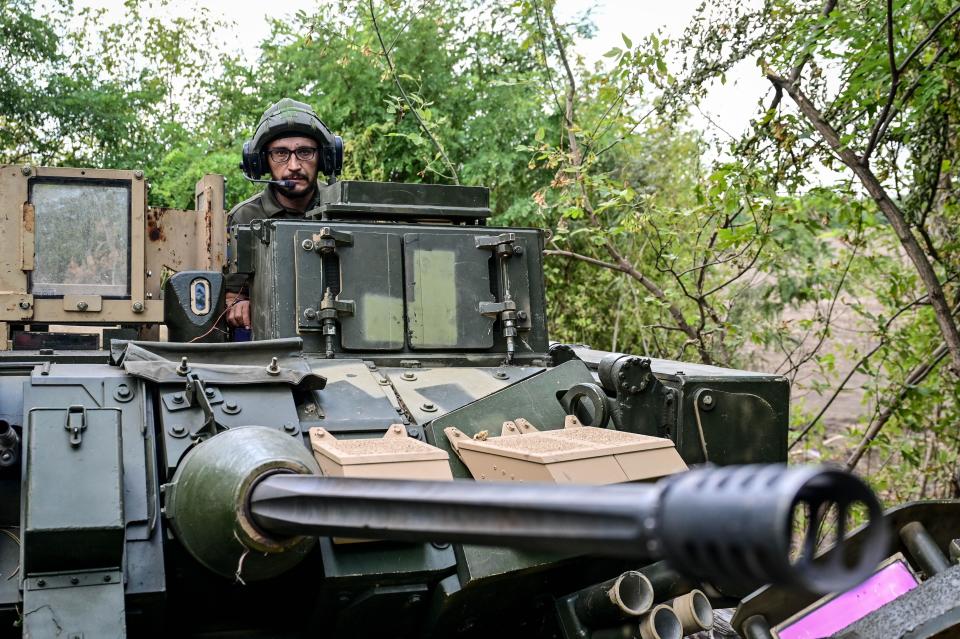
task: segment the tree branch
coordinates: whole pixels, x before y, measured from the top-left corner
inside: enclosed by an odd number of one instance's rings
[[[888,406],[883,411],[869,427],[857,447],[847,460],[845,464],[848,470],[853,470],[881,430],[899,408],[908,395],[910,391],[923,381],[936,367],[949,352],[946,343],[941,343],[931,354],[929,358],[923,361],[910,371],[903,385],[894,401]]]
[[[939,327],[951,357],[952,368],[960,373],[960,334],[945,297],[942,286],[930,262],[913,234],[903,213],[890,197],[871,169],[848,147],[841,142],[839,135],[820,113],[798,86],[777,75],[768,72],[767,77],[775,86],[783,86],[803,115],[827,143],[836,156],[855,173],[873,200],[889,222],[908,256],[913,263],[927,291]]]
[[[423,120],[417,109],[408,97],[397,75],[387,47],[384,41],[377,19],[373,0],[369,0],[369,9],[378,40],[390,73],[404,101],[410,108],[420,127],[428,137],[442,158],[445,164],[450,171],[455,184],[460,184],[458,173],[446,153],[444,149]]]
[[[907,56],[897,69],[898,74],[902,74],[906,68],[922,51],[934,38],[939,30],[951,19],[960,12],[960,3],[951,9],[931,30],[923,40],[915,46],[915,47]]]
[[[580,191],[584,209],[592,226],[599,232],[604,232],[604,226],[597,215],[585,183],[583,172],[583,157],[575,131],[575,116],[576,80],[567,56],[562,34],[553,14],[552,7],[546,6],[545,11],[565,73],[567,81],[564,118],[570,150],[571,162]],[[620,270],[637,281],[664,305],[676,324],[698,348],[701,359],[705,364],[712,364],[713,360],[701,336],[686,320],[680,308],[670,300],[662,288],[640,271],[616,248],[608,237],[604,237],[602,246]]]

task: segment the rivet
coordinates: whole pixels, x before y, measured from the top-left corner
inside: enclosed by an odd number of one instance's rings
[[[37,586],[42,588],[46,586],[46,581],[43,579],[39,579],[37,582]]]
[[[79,584],[79,578],[74,576],[70,578],[70,582],[72,585],[76,585]]]
[[[298,427],[293,424],[287,423],[282,426],[284,432],[292,435],[298,433],[299,431]]]
[[[29,302],[24,300],[24,301],[19,302],[19,305],[18,305],[20,309],[25,311],[30,309],[30,305],[31,306]]]
[[[106,582],[111,582],[112,580],[112,579],[111,575],[104,575],[103,577],[103,581]]]
[[[494,375],[495,378],[499,379],[504,380],[509,378],[509,375],[505,372],[501,371],[497,371]]]
[[[22,175],[27,176],[31,175],[32,173],[32,167],[28,165],[22,167],[21,170]]]
[[[171,427],[171,434],[176,437],[183,437],[186,433],[186,428],[181,424],[176,424]]]
[[[141,313],[144,309],[144,305],[142,301],[137,301],[133,303],[132,308],[133,312],[137,313]]]
[[[126,384],[120,384],[117,389],[117,396],[124,398],[129,397],[131,393],[129,386]]]
[[[77,302],[76,307],[79,311],[86,311],[88,308],[88,303],[84,301],[81,301]]]
[[[142,170],[135,170],[133,174],[134,174],[135,179],[139,180],[144,178],[144,174]]]
[[[403,380],[409,381],[413,381],[417,379],[417,377],[414,373],[410,372],[404,372],[401,376]]]

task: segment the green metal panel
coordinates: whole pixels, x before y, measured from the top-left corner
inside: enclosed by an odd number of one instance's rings
[[[493,319],[479,314],[479,303],[494,301],[490,286],[489,251],[477,250],[473,234],[451,235],[447,234],[408,233],[404,235],[404,249],[409,341],[412,349],[487,349],[493,346]]]
[[[324,576],[329,579],[361,579],[365,581],[380,583],[408,583],[419,579],[430,580],[438,573],[453,571],[456,564],[453,548],[448,544],[426,544],[381,542],[335,543],[329,538],[320,538],[319,547],[321,552]]]
[[[54,637],[63,637],[67,639],[121,639],[126,636],[126,627],[123,580],[120,570],[78,572],[34,577],[24,579],[23,625],[23,638],[28,639],[48,639]]]
[[[353,244],[339,248],[341,283],[340,300],[352,300],[355,305],[355,314],[343,316],[340,321],[342,334],[341,341],[343,349],[356,350],[400,350],[404,345],[403,265],[401,241],[398,235],[383,233],[356,233],[353,237]]]
[[[71,435],[66,429],[70,409],[36,408],[28,412],[26,439],[23,550],[23,570],[28,575],[37,572],[100,568],[120,565],[124,546],[123,487],[122,479],[120,411],[116,409],[85,409],[69,416],[76,422],[82,418],[85,429],[81,431],[79,444],[71,443]]]
[[[547,370],[440,417],[429,423],[426,428],[428,442],[448,452],[454,477],[471,478],[469,471],[457,457],[443,432],[446,426],[456,426],[469,437],[482,430],[487,430],[494,435],[498,435],[504,421],[524,418],[540,430],[562,429],[566,412],[557,397],[576,384],[593,381],[593,377],[585,364],[578,360],[573,360]]]

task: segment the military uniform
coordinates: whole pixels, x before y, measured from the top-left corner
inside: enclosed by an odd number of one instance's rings
[[[277,199],[272,185],[268,185],[267,188],[235,206],[228,214],[227,223],[229,227],[240,224],[250,224],[253,220],[262,219],[299,219],[304,217],[304,212],[284,207]],[[227,279],[227,290],[236,293],[248,288],[247,276],[243,274],[228,274]],[[319,202],[319,189],[317,189],[308,204],[306,211],[315,208]]]
[[[248,224],[254,220],[275,218],[284,219],[295,219],[304,217],[303,212],[285,207],[277,200],[273,185],[268,185],[267,188],[235,206],[228,214],[228,226],[240,224]],[[319,189],[317,189],[308,204],[306,211],[315,208],[319,202]]]

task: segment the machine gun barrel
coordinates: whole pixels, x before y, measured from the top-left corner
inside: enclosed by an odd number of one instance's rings
[[[852,474],[820,466],[790,468],[773,465],[697,469],[652,484],[623,484],[598,486],[462,481],[406,481],[275,474],[262,478],[249,493],[248,510],[255,525],[270,536],[325,535],[404,541],[438,541],[532,548],[567,553],[624,556],[647,560],[663,558],[688,576],[733,588],[749,588],[768,582],[788,584],[816,592],[840,591],[866,578],[882,558],[887,544],[880,507],[872,492]],[[799,522],[794,512],[805,504],[809,513],[823,513],[830,504],[836,504],[842,526],[854,504],[863,504],[870,517],[868,534],[871,538],[857,557],[843,557],[841,552],[829,562],[813,561],[820,519],[815,516]],[[803,525],[803,553],[797,561],[789,560],[795,526]]]

